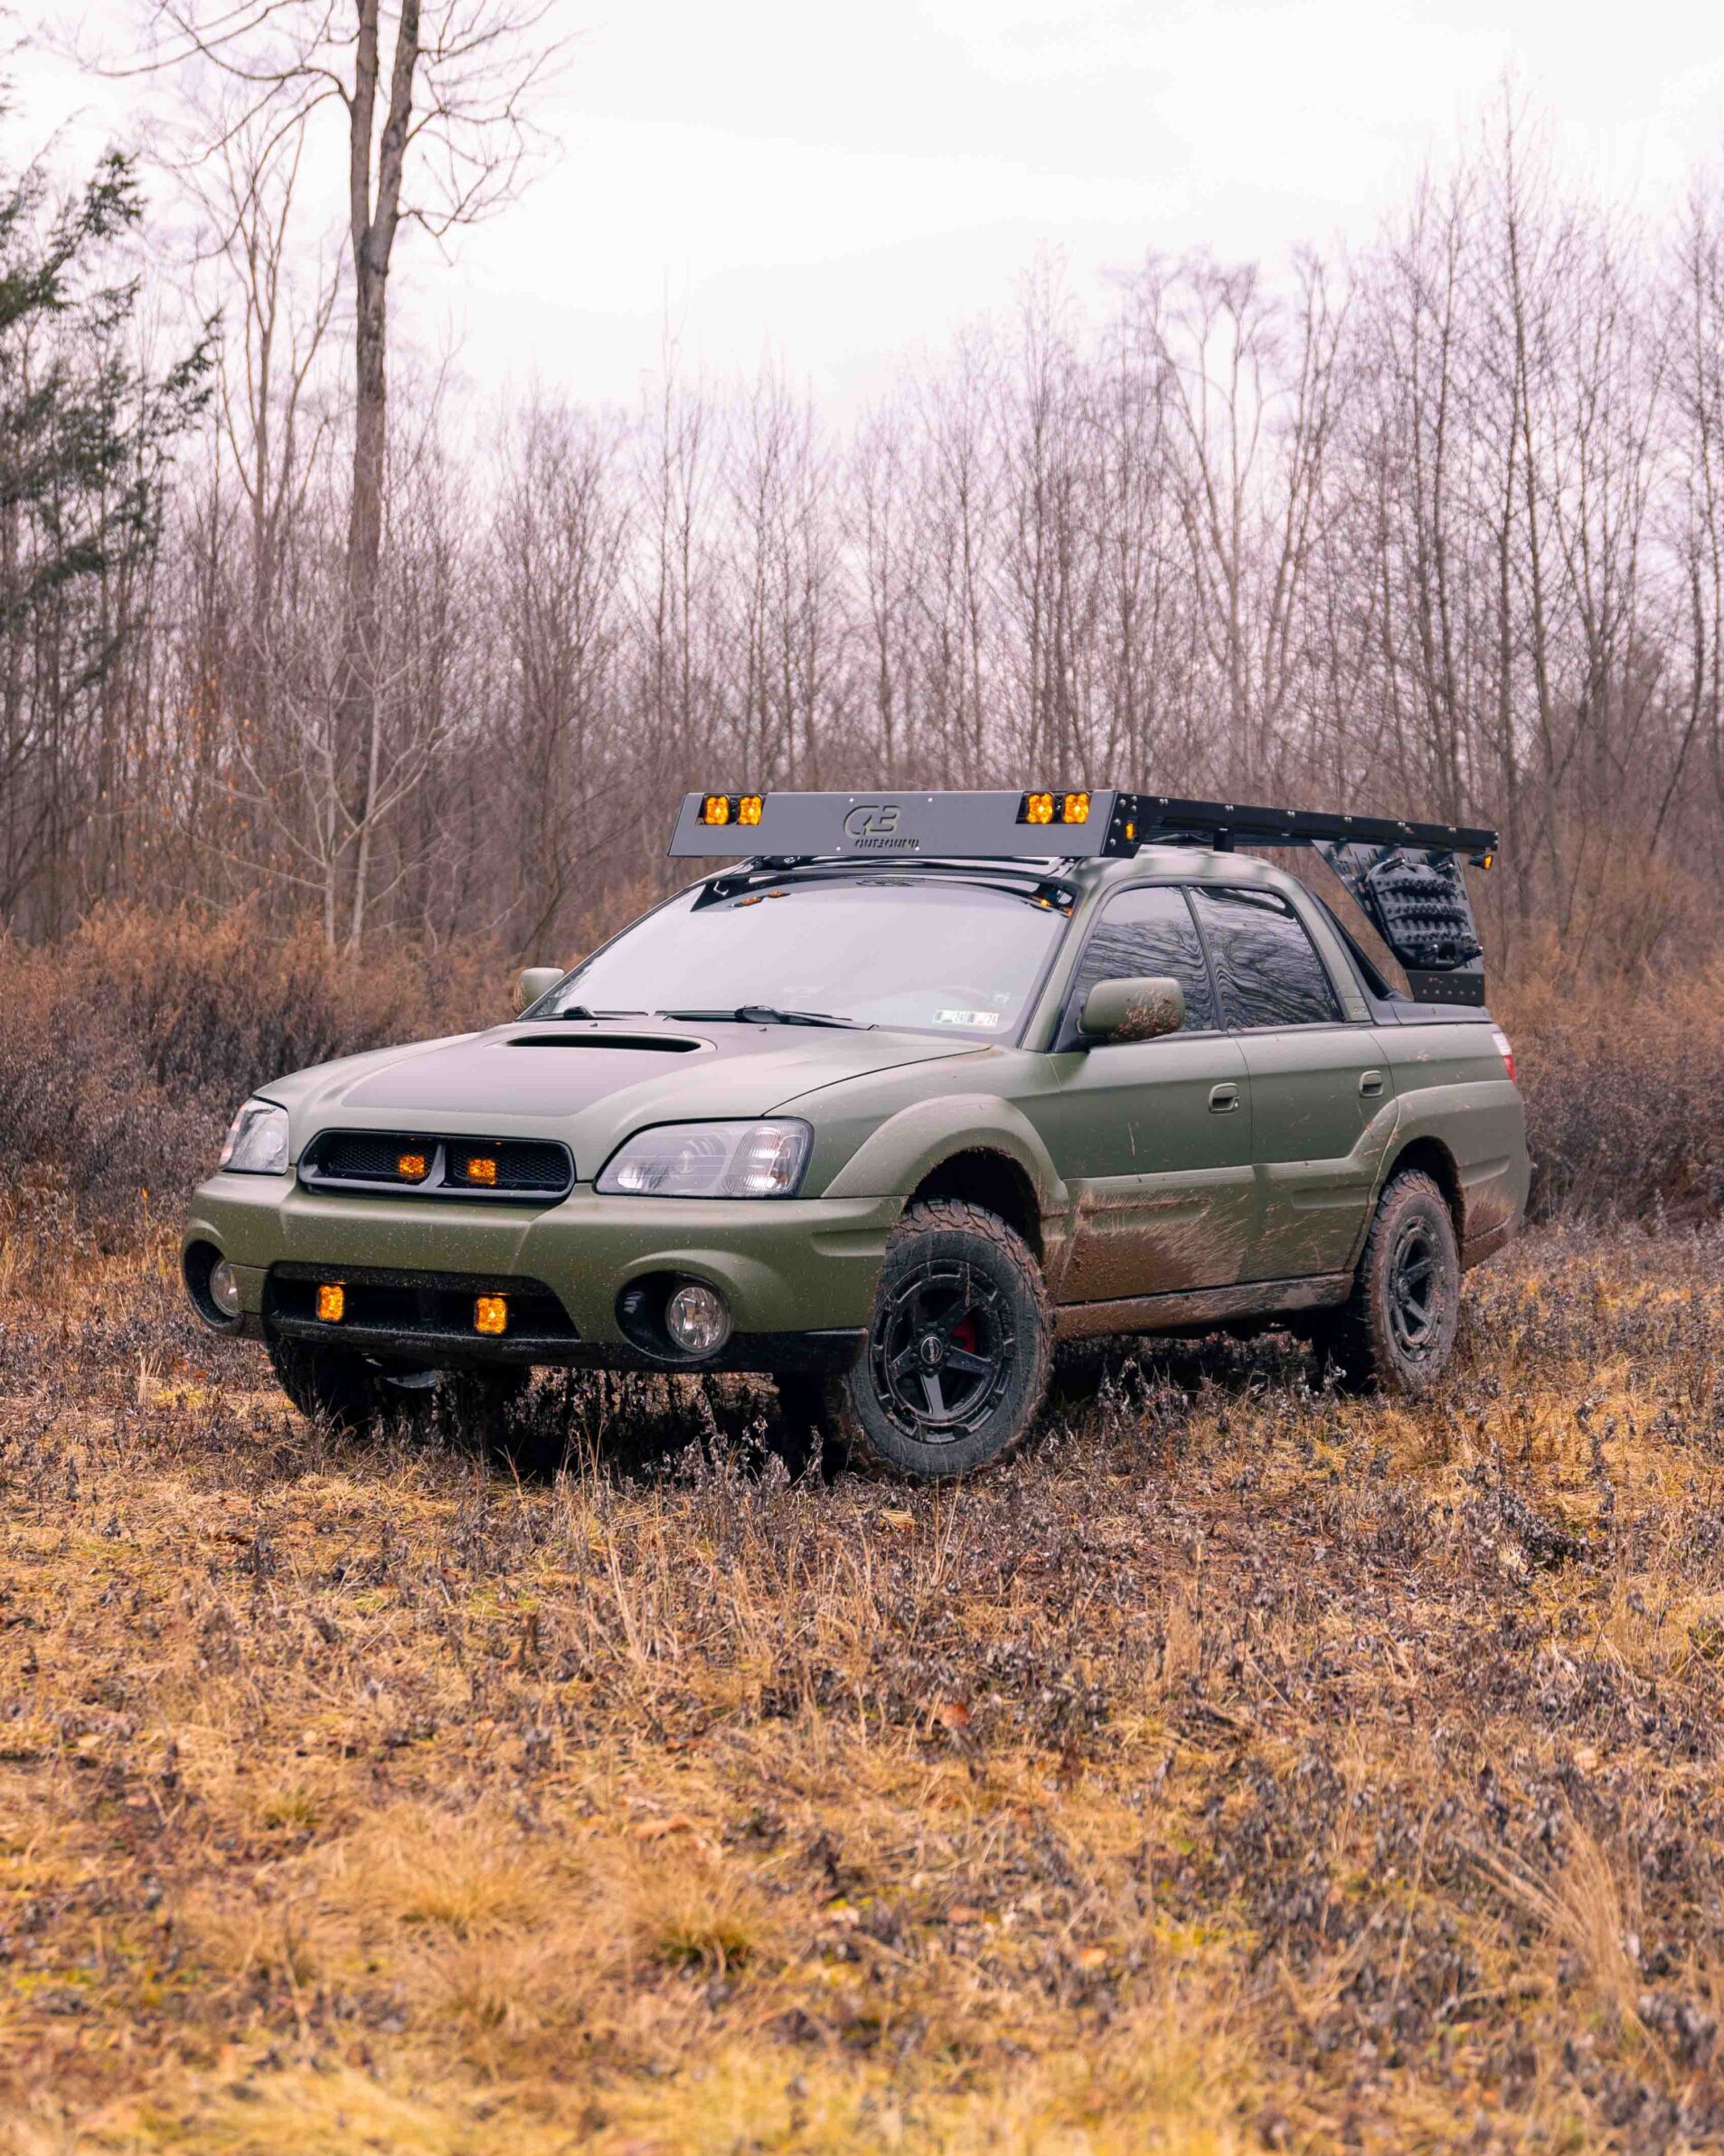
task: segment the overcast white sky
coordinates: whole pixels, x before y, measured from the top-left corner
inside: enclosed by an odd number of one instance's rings
[[[876,0],[867,8],[775,0],[557,0],[579,47],[546,119],[563,145],[561,159],[523,202],[463,240],[450,266],[417,235],[407,239],[392,284],[398,306],[425,343],[457,338],[462,370],[482,391],[536,377],[578,399],[630,402],[658,353],[667,307],[689,355],[721,375],[773,353],[823,400],[845,406],[887,384],[899,354],[1004,301],[1041,249],[1061,250],[1076,290],[1145,253],[1206,246],[1223,258],[1281,260],[1298,241],[1364,240],[1430,158],[1442,163],[1477,126],[1507,69],[1543,118],[1558,164],[1600,194],[1662,217],[1694,168],[1724,147],[1724,16],[1690,0]],[[142,110],[137,91],[80,79],[67,62],[28,50],[17,59],[14,154],[61,127],[68,158],[108,135],[137,136]],[[134,17],[126,0],[92,0],[84,18],[117,42]]]

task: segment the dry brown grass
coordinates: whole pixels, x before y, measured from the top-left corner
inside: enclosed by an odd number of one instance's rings
[[[1719,1706],[1724,1705],[1724,1301],[1718,1237],[1595,1240],[1546,1232],[1475,1286],[1464,1363],[1441,1398],[1412,1409],[1314,1393],[1286,1342],[1074,1362],[1032,1453],[999,1477],[955,1493],[788,1483],[757,1441],[773,1435],[768,1394],[541,1386],[532,1413],[604,1440],[687,1449],[671,1472],[518,1480],[448,1443],[419,1453],[343,1446],[289,1415],[255,1351],[209,1342],[180,1313],[167,1252],[61,1263],[16,1236],[0,1274],[0,2147],[14,2151],[606,2151],[1003,2149],[1037,2156],[1133,2151],[1705,2148],[1724,2135],[1716,2050],[1724,1931]]]

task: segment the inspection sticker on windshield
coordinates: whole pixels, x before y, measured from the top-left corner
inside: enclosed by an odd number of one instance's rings
[[[938,1023],[982,1029],[994,1029],[998,1027],[1003,1014],[999,1011],[941,1009],[934,1013],[935,1022]]]

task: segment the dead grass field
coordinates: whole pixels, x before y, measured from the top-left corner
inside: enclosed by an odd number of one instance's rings
[[[85,1245],[55,1269],[20,1228],[0,1266],[0,2147],[9,2151],[593,2151],[1701,2149],[1724,2142],[1716,2029],[1724,2008],[1724,1236],[1540,1236],[1472,1285],[1463,1365],[1442,1398],[1412,1410],[1327,1398],[1285,1341],[1069,1365],[1041,1442],[1003,1475],[954,1493],[788,1481],[762,1454],[771,1396],[551,1385],[532,1403],[542,1432],[567,1421],[576,1461],[561,1479],[522,1479],[448,1443],[417,1452],[346,1447],[290,1416],[256,1350],[210,1342],[182,1312],[165,1247],[146,1263]]]

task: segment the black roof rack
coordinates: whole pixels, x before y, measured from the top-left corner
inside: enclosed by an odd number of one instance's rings
[[[1495,830],[1358,815],[1247,805],[1146,795],[1120,795],[1124,821],[1135,825],[1135,844],[1151,843],[1179,836],[1197,836],[1224,851],[1247,846],[1292,846],[1356,843],[1456,853],[1484,868],[1492,865],[1499,841]]]
[[[1312,847],[1342,881],[1406,972],[1412,996],[1420,1003],[1484,1005],[1483,951],[1460,862],[1490,868],[1498,845],[1492,829],[1198,800],[1109,789],[956,792],[692,794],[685,796],[670,850],[674,856],[731,858],[742,865],[709,882],[711,899],[731,895],[755,876],[869,861],[886,868],[960,871],[964,862],[1024,863],[1014,874],[1041,877],[1041,891],[1060,891],[1059,866],[1088,858],[1129,858],[1149,844],[1194,841],[1224,852],[1242,847]]]
[[[1363,844],[1460,855],[1478,866],[1491,866],[1498,843],[1494,830],[1189,799],[1111,789],[934,792],[881,790],[870,793],[767,791],[759,794],[689,794],[683,804],[669,852],[678,857],[824,858],[1074,859],[1130,856],[1146,843],[1192,838],[1219,848]]]

